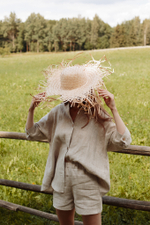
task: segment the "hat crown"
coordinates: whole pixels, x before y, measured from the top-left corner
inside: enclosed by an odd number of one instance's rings
[[[61,90],[71,90],[76,89],[81,87],[87,83],[87,77],[85,72],[85,68],[81,67],[83,66],[78,66],[74,65],[76,66],[71,66],[67,68],[66,68],[62,71],[60,76]]]

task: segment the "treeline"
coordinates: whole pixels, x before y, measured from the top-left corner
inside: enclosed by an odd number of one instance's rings
[[[64,18],[58,21],[54,20],[47,20],[39,14],[32,13],[25,22],[21,22],[20,18],[17,18],[16,14],[11,12],[9,17],[5,17],[4,21],[0,21],[0,55],[3,48],[7,52],[9,48],[9,52],[25,52],[32,51],[30,52],[59,51],[68,51],[83,50],[100,49],[114,47],[120,47],[150,45],[150,19],[146,19],[141,23],[139,17],[135,17],[134,19],[124,22],[112,28],[108,23],[104,23],[96,14],[93,20],[82,18],[81,17],[68,19]]]

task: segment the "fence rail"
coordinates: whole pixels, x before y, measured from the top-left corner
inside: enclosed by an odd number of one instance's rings
[[[104,196],[103,199],[103,204],[111,205],[121,207],[139,210],[146,211],[150,211],[150,202],[146,201],[133,200],[114,197],[108,196]],[[16,211],[18,210],[38,216],[51,220],[56,221],[58,221],[58,217],[55,215],[26,207],[22,206],[12,203],[1,200],[0,201],[0,207],[2,207],[7,208],[7,209]],[[34,185],[10,180],[0,179],[0,185],[11,187],[14,187],[20,189],[37,192],[45,194],[51,194],[53,193],[47,192],[41,192],[41,186],[39,185]],[[131,145],[126,149],[123,149],[119,151],[114,151],[117,153],[121,153],[137,155],[150,156],[150,147],[145,146]],[[10,132],[0,131],[0,138],[12,139],[23,140],[27,140],[25,133]],[[75,225],[80,225],[84,223],[77,221],[76,222],[75,220]],[[39,142],[48,142],[45,140],[41,141]]]
[[[103,204],[111,205],[121,207],[133,209],[146,211],[150,211],[150,202],[145,201],[133,200],[108,196],[104,196],[103,199]],[[41,192],[41,186],[39,185],[34,185],[26,183],[14,181],[2,179],[0,179],[0,185],[2,185],[16,188],[25,190],[37,192],[45,194],[52,194],[52,192]]]
[[[146,146],[130,145],[127,149],[123,149],[118,151],[114,151],[117,153],[121,153],[130,154],[137,155],[150,156],[150,147]],[[26,134],[25,133],[13,132],[0,131],[0,138],[15,139],[22,140],[26,140],[28,141],[26,137]],[[43,142],[48,143],[48,141],[44,140],[43,141],[39,141],[39,142]]]

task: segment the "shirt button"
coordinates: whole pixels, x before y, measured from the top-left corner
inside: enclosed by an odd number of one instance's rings
[[[123,138],[123,141],[125,141],[125,138]]]

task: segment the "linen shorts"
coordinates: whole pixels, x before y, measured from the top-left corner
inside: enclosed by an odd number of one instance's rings
[[[56,209],[63,210],[71,210],[75,207],[76,212],[81,215],[90,215],[94,214],[101,213],[102,209],[102,198],[100,192],[100,188],[98,184],[97,177],[87,172],[83,167],[83,166],[78,163],[72,162],[66,162],[65,165],[65,184],[64,193],[59,193],[54,190],[53,195],[53,205]]]

